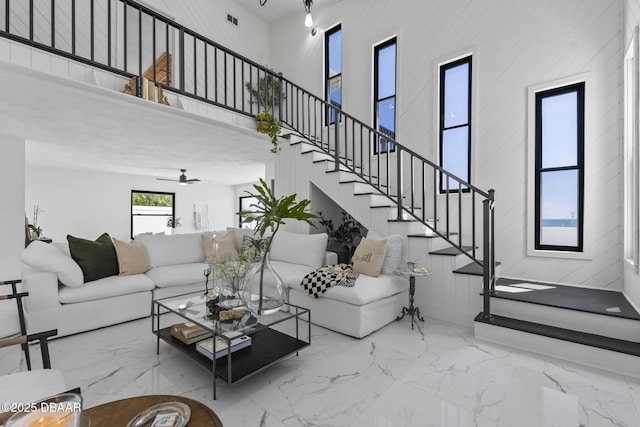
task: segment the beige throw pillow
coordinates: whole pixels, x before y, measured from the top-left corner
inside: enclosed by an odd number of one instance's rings
[[[150,270],[150,264],[146,250],[142,245],[136,242],[129,243],[113,238],[113,241],[117,256],[119,268],[119,275],[123,276],[126,275],[142,274]]]
[[[234,241],[234,231],[228,231],[222,235],[216,235],[214,240],[214,235],[204,234],[200,236],[203,243],[205,255],[205,262],[210,262],[216,254],[216,243],[218,246],[217,251],[218,255],[237,254]]]
[[[370,276],[375,277],[379,275],[385,256],[385,240],[374,240],[363,238],[357,248],[353,257],[353,268],[356,272]]]

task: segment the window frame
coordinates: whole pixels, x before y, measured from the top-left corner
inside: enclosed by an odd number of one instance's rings
[[[134,229],[133,231],[134,216],[155,216],[176,217],[176,193],[174,192],[151,191],[147,190],[131,190],[130,199],[130,234],[131,239],[134,239]],[[171,211],[172,209],[171,215],[164,215],[166,214],[159,215],[155,215],[133,214],[133,197],[134,193],[147,194],[168,195],[172,197],[172,204]]]
[[[397,36],[393,36],[373,46],[373,128],[379,131],[378,126],[378,116],[377,112],[379,103],[394,98],[394,110],[393,114],[394,124],[394,135],[393,140],[396,140],[397,132],[397,81],[398,75],[397,71],[398,65],[398,49]],[[379,52],[391,46],[395,46],[394,67],[395,71],[394,80],[394,91],[392,96],[388,96],[380,99],[378,98],[379,68]],[[380,150],[380,142],[376,136],[373,143],[373,153],[374,155],[395,153],[396,149],[395,144],[391,143],[392,149]]]
[[[241,211],[249,210],[250,206],[253,202],[253,200],[257,203],[259,201],[253,196],[239,196],[238,204],[239,208],[238,212],[243,212]],[[244,227],[243,226],[243,216],[239,215],[238,214],[239,222],[239,228],[246,228]],[[247,199],[251,199],[249,205],[246,206],[242,203]],[[245,227],[248,228],[254,228],[252,227]]]
[[[640,262],[640,139],[640,126],[638,115],[640,100],[640,74],[638,39],[639,28],[634,27],[632,38],[625,53],[624,66],[624,129],[623,136],[624,142],[623,155],[623,261],[630,266],[635,274],[638,274]]]
[[[439,166],[443,168],[444,156],[444,135],[445,131],[461,128],[466,126],[468,128],[467,137],[467,173],[466,182],[472,184],[472,105],[474,98],[472,93],[473,83],[473,54],[469,53],[455,59],[439,64],[438,91],[438,153],[438,158]],[[465,64],[468,64],[468,81],[467,120],[466,124],[445,127],[445,106],[446,72]],[[442,173],[439,173],[439,194],[453,193],[457,193],[459,189],[446,189],[445,180]],[[462,193],[470,193],[469,187],[462,188]]]
[[[586,86],[586,81],[580,81],[551,88],[535,91],[534,132],[535,143],[534,152],[534,240],[533,245],[535,251],[550,251],[572,253],[585,253],[585,246],[585,163],[585,126],[586,106],[585,102]],[[540,240],[541,236],[541,186],[542,174],[549,172],[569,171],[570,170],[578,170],[578,215],[578,238],[576,246],[542,244]],[[542,168],[542,101],[546,98],[575,92],[577,96],[576,108],[577,112],[577,129],[576,166],[559,166],[546,168]]]
[[[340,82],[340,105],[338,108],[342,109],[343,80],[342,75],[342,64],[341,67],[340,72],[330,77],[330,37],[339,32],[342,38],[342,33],[341,22],[324,31],[324,82],[325,88],[324,93],[327,104],[331,105],[329,90],[331,86],[331,81],[337,78]],[[327,127],[336,123],[335,117],[331,117],[334,110],[328,107],[325,116],[325,124]],[[342,40],[341,40],[339,53],[342,61]],[[342,117],[338,114],[338,122],[342,122]]]

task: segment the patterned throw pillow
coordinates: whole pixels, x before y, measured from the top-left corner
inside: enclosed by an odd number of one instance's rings
[[[242,243],[241,255],[249,259],[254,262],[260,262],[260,255],[268,243],[270,237],[259,239],[248,236],[244,236]]]

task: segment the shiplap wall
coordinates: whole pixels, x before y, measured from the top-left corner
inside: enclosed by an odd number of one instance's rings
[[[624,35],[624,44],[625,50],[628,47],[633,35],[634,28],[640,25],[640,0],[625,0],[624,6],[625,10]],[[633,267],[625,262],[624,265],[624,291],[628,298],[638,307],[640,307],[640,277]],[[621,240],[624,232],[622,229]]]
[[[504,276],[516,277],[616,289],[623,288],[621,253],[621,98],[623,43],[623,2],[618,0],[578,0],[560,1],[495,0],[489,1],[445,0],[388,2],[383,0],[348,0],[312,9],[316,26],[326,28],[341,21],[343,34],[343,109],[360,119],[371,124],[372,45],[390,36],[398,36],[397,140],[428,158],[436,158],[437,64],[472,51],[475,73],[472,177],[475,183],[483,189],[496,189],[497,206],[496,231],[498,261],[502,262]],[[588,160],[590,185],[585,191],[592,197],[586,213],[592,239],[588,244],[593,258],[586,260],[526,256],[527,208],[527,171],[530,161],[527,157],[527,88],[584,73],[591,79],[585,95],[594,116],[589,126],[592,158]],[[323,34],[313,36],[300,20],[286,19],[271,26],[271,62],[289,79],[318,94],[323,92]],[[288,184],[305,175],[299,171],[290,173],[277,171],[277,187],[309,193],[304,184]]]

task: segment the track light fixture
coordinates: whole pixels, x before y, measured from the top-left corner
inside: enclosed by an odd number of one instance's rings
[[[306,14],[305,16],[305,20],[304,22],[306,27],[310,27],[309,28],[313,26],[313,20],[311,15],[310,8],[312,6],[313,2],[312,0],[303,0],[303,2]]]

